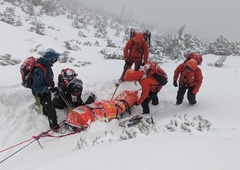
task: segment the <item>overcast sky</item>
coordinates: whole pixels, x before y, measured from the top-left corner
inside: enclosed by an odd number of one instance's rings
[[[179,28],[183,25],[186,25],[186,31],[198,37],[209,41],[213,40],[221,35],[233,41],[240,41],[240,0],[86,0],[80,0],[89,6],[95,8],[96,6],[104,9],[108,12],[113,13],[120,15],[120,14],[124,6],[124,13],[126,17],[132,17],[140,21],[153,24],[163,29],[173,29],[177,30]]]

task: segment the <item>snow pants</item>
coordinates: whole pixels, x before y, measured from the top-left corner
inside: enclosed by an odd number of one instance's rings
[[[139,70],[142,63],[142,60],[137,60],[135,61],[130,59],[128,62],[129,62],[128,69],[132,67],[133,63],[134,64],[134,68],[136,71]]]
[[[93,96],[91,95],[90,94],[85,103],[82,101],[81,96],[78,96],[77,100],[76,102],[72,102],[70,98],[72,97],[65,97],[65,95],[63,94],[65,99],[64,100],[62,98],[60,95],[61,94],[55,94],[54,98],[53,99],[53,103],[54,107],[58,109],[62,109],[70,107],[74,107],[73,108],[77,107],[81,105],[90,104],[94,102],[95,100]],[[67,102],[69,105],[69,106],[65,103]],[[65,100],[67,101],[63,101]]]
[[[43,94],[38,94],[38,97],[40,97],[40,102],[42,106],[43,110],[43,114],[47,116],[49,121],[49,125],[51,129],[54,128],[58,127],[57,118],[56,111],[53,105],[53,103],[51,99],[51,93],[41,93]]]
[[[141,105],[142,105],[143,110],[143,114],[148,114],[150,113],[149,104],[152,100],[152,104],[154,105],[158,105],[159,103],[158,97],[157,94],[159,92],[149,92],[149,96],[145,99]]]
[[[196,104],[196,95],[192,93],[192,92],[194,88],[195,87],[185,87],[181,85],[179,85],[179,88],[177,94],[176,101],[176,105],[178,105],[182,103],[184,98],[184,96],[187,90],[187,98],[190,104]]]

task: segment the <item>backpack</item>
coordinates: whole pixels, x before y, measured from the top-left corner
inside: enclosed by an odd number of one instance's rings
[[[24,61],[22,65],[20,67],[20,71],[22,79],[22,83],[21,83],[24,87],[32,89],[30,88],[32,88],[33,76],[32,74],[33,70],[34,67],[38,67],[42,69],[43,69],[44,73],[44,78],[45,78],[47,73],[46,68],[42,65],[38,63],[37,64],[38,59],[32,56],[31,57],[27,57]]]
[[[203,61],[202,56],[200,53],[194,52],[192,52],[186,56],[186,58],[185,62],[191,59],[195,59],[198,63],[198,65],[201,65],[202,61]]]
[[[146,30],[142,32],[138,32],[136,31],[132,28],[131,27],[130,34],[130,39],[132,39],[136,34],[137,33],[141,33],[143,36],[145,41],[148,43],[148,44],[150,48],[151,37],[151,33],[147,30]]]
[[[167,84],[168,83],[168,79],[167,75],[164,71],[157,63],[151,61],[147,61],[149,62],[145,65],[144,66],[145,71],[148,76],[152,76],[153,77],[158,81],[160,86],[163,86]]]

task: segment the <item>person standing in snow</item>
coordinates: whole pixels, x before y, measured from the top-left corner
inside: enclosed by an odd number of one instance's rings
[[[135,70],[139,70],[141,65],[143,66],[148,62],[149,54],[149,48],[148,44],[144,39],[143,35],[140,33],[136,33],[136,35],[127,42],[124,49],[124,56],[125,64],[124,69],[132,68],[131,67],[134,63],[135,65]]]
[[[52,130],[56,131],[60,128],[57,122],[57,118],[56,111],[53,105],[53,103],[51,99],[51,91],[54,87],[54,83],[53,78],[54,77],[52,69],[53,64],[57,61],[60,55],[59,53],[58,53],[54,50],[50,48],[45,50],[41,57],[39,58],[37,62],[42,65],[46,68],[46,77],[44,74],[44,70],[39,67],[34,67],[32,75],[33,75],[32,92],[35,97],[40,99],[40,103],[42,106],[43,110],[43,114],[47,116],[49,121],[49,125]]]
[[[57,90],[53,99],[53,103],[55,108],[59,109],[63,109],[68,107],[69,109],[73,107],[74,108],[81,105],[90,104],[94,102],[96,98],[96,95],[93,93],[91,93],[85,103],[83,101],[81,97],[82,96],[83,84],[82,80],[78,78],[77,77],[78,74],[72,69],[68,68],[64,68],[66,69],[62,69],[61,74],[59,74],[58,79],[58,90]]]
[[[187,98],[190,104],[194,105],[197,101],[196,100],[196,95],[198,92],[202,83],[203,78],[201,69],[198,66],[198,62],[194,59],[190,59],[183,63],[182,63],[175,69],[173,79],[173,83],[174,87],[178,87],[178,90],[176,100],[176,105],[178,105],[182,103],[184,98],[185,93],[187,90]],[[179,77],[179,86],[177,82],[177,81]]]
[[[133,69],[128,69],[124,77],[124,81],[128,81],[126,82],[133,81],[137,81],[140,83],[142,90],[141,96],[140,97],[135,104],[136,106],[141,105],[143,109],[143,113],[141,114],[150,114],[149,103],[152,102],[152,105],[158,105],[159,103],[158,97],[158,93],[162,88],[162,86],[166,84],[162,84],[158,82],[152,75],[148,74],[150,70],[149,69],[149,63],[151,63],[152,62],[148,62],[144,67],[144,69],[137,70],[137,71]],[[161,77],[161,79],[165,79],[162,81],[165,81],[166,77]],[[163,70],[162,71],[165,73]]]

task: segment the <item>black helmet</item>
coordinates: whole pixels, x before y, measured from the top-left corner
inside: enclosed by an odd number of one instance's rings
[[[72,80],[71,80],[68,85],[68,91],[69,91],[71,95],[76,96],[77,96],[81,95],[83,88],[83,84],[81,80],[77,78],[76,78]]]

